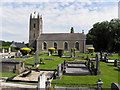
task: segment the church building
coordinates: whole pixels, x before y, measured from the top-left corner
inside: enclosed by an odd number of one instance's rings
[[[49,50],[47,49],[52,47],[56,49],[64,49],[64,51],[69,51],[73,48],[76,48],[78,52],[84,53],[86,49],[86,35],[83,33],[43,33],[43,20],[41,15],[39,15],[39,13],[34,12],[34,14],[31,13],[30,17],[29,30],[29,46],[32,47],[36,48],[36,50],[40,52],[44,51],[48,51]]]

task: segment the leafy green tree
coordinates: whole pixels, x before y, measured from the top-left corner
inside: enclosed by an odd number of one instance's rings
[[[69,33],[74,33],[74,29],[75,28],[71,27],[71,32]]]
[[[118,19],[112,19],[110,22],[106,21],[96,23],[93,25],[93,29],[92,27],[87,35],[87,44],[93,44],[95,48],[95,50],[100,51],[110,51],[114,52],[113,51],[117,52],[119,50],[120,42],[120,20]]]

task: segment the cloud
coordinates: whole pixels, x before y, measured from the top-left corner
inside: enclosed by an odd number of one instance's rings
[[[86,2],[54,2],[44,3],[46,2],[40,3],[3,3],[0,8],[2,8],[2,13],[0,16],[0,22],[2,19],[2,25],[0,25],[0,28],[2,28],[3,38],[3,40],[8,40],[23,41],[28,42],[29,28],[29,16],[31,12],[38,11],[43,17],[43,27],[44,33],[65,33],[70,32],[70,27],[74,26],[73,27],[75,28],[75,32],[81,32],[83,28],[84,29],[86,34],[88,32],[94,23],[99,22],[106,20],[110,20],[114,18],[117,18],[118,13],[117,4],[112,4],[108,6],[107,3],[100,3],[88,1],[86,0]]]

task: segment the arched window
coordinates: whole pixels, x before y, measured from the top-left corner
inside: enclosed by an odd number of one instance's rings
[[[68,50],[68,43],[66,41],[64,44],[64,50]]]
[[[75,44],[75,47],[78,51],[79,49],[79,43],[77,41]]]
[[[54,42],[54,48],[57,49],[57,44],[58,43]]]
[[[43,49],[46,50],[47,48],[47,43],[45,41],[43,44]]]
[[[36,28],[36,24],[34,22],[34,28]]]

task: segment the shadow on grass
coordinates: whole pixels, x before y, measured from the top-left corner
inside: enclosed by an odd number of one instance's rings
[[[113,69],[115,70],[120,72],[120,70],[118,69]]]
[[[51,55],[54,56],[58,57],[58,55]]]
[[[115,67],[114,65],[106,65],[108,66]]]

